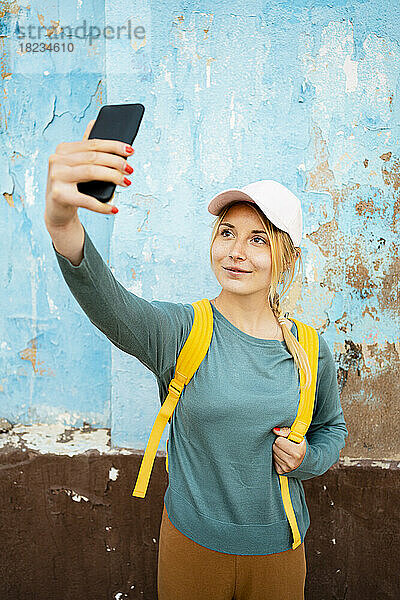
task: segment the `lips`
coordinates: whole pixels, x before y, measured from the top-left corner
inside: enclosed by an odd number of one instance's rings
[[[235,268],[231,268],[223,267],[224,269],[229,271],[232,272],[249,273],[250,273],[250,271],[246,271],[241,269]]]

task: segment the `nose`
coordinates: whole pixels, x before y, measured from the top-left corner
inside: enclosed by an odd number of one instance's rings
[[[244,260],[245,258],[242,243],[238,237],[235,242],[231,246],[229,254],[230,258],[234,258]]]

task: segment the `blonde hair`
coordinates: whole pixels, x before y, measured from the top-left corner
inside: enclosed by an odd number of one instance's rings
[[[301,382],[301,370],[304,375],[304,385],[307,389],[311,384],[311,370],[307,354],[291,331],[282,320],[282,310],[280,306],[280,296],[277,290],[279,282],[284,289],[281,293],[282,298],[289,288],[294,278],[295,265],[299,258],[302,267],[302,261],[301,248],[295,247],[289,234],[276,227],[257,206],[244,200],[240,200],[228,204],[217,217],[213,224],[210,246],[210,262],[212,266],[212,246],[217,235],[219,226],[229,209],[235,204],[240,203],[248,205],[257,212],[264,226],[270,244],[272,265],[271,272],[271,281],[267,299],[273,312],[281,327],[284,340],[298,368]]]

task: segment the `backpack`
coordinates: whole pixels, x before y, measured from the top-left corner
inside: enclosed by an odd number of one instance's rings
[[[211,341],[213,330],[213,315],[210,301],[206,298],[192,303],[194,310],[194,321],[189,335],[178,357],[175,369],[175,374],[168,387],[168,394],[154,422],[138,474],[132,496],[141,498],[145,497],[157,450],[161,437],[166,425],[170,420],[184,387],[190,380],[201,363],[207,352]],[[312,420],[315,398],[319,349],[319,339],[316,329],[296,319],[292,318],[298,329],[299,342],[308,355],[311,371],[311,384],[308,389],[304,389],[305,375],[301,369],[300,374],[300,398],[298,411],[287,439],[301,444]],[[284,475],[279,475],[280,486],[284,508],[290,525],[293,537],[292,550],[301,544],[301,538],[289,492],[289,478]],[[168,439],[166,449],[166,470],[168,473]]]

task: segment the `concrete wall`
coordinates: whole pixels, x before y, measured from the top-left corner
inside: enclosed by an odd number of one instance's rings
[[[161,514],[164,479],[163,458],[168,426],[160,443],[158,493],[143,500],[129,498],[138,468],[136,451],[143,451],[159,407],[158,390],[152,374],[130,356],[117,349],[89,322],[63,281],[43,220],[48,157],[60,141],[80,140],[86,125],[106,103],[141,102],[147,108],[134,148],[132,187],[115,194],[119,215],[108,217],[80,209],[79,215],[96,246],[121,284],[146,299],[188,302],[216,295],[220,289],[207,262],[212,217],[207,211],[208,201],[216,192],[264,178],[279,179],[301,197],[304,217],[303,249],[304,273],[296,279],[284,307],[322,332],[336,359],[341,398],[350,436],[335,471],[307,483],[308,498],[316,498],[308,551],[312,566],[326,578],[326,593],[314,598],[378,598],[395,598],[395,562],[399,541],[399,517],[391,492],[399,487],[400,448],[399,407],[399,155],[398,146],[400,35],[396,6],[383,2],[185,2],[37,2],[0,2],[1,93],[0,130],[0,177],[2,198],[0,270],[3,275],[0,318],[0,391],[2,426],[0,449],[4,473],[13,473],[1,489],[7,557],[16,539],[28,540],[33,521],[25,522],[13,541],[9,528],[15,490],[21,485],[18,507],[28,506],[34,497],[44,512],[39,523],[51,529],[51,503],[56,489],[67,491],[56,511],[65,516],[63,534],[51,538],[60,565],[65,564],[59,539],[68,538],[68,511],[77,509],[76,518],[90,519],[90,513],[80,514],[74,496],[89,498],[94,507],[104,504],[104,495],[126,467],[131,475],[120,488],[135,525],[148,509],[156,532]],[[35,52],[26,43],[53,42],[63,27],[83,27],[126,26],[119,39],[73,37],[74,50]],[[101,473],[101,486],[85,469],[76,490],[63,469],[75,469],[94,453]],[[153,557],[144,565],[150,597],[156,543],[133,527],[141,552]],[[370,533],[386,520],[390,525],[392,553],[385,560],[383,582],[375,564],[389,540]],[[323,571],[319,552],[326,557],[345,556],[346,569]],[[321,525],[320,510],[331,510],[337,533],[327,537]],[[118,561],[109,561],[110,593],[123,589],[123,578],[114,577]],[[28,479],[32,464],[48,464],[49,478]],[[361,569],[356,550],[367,546],[363,579],[353,578]],[[20,583],[14,577],[7,588],[8,598],[17,598]],[[333,510],[326,482],[333,483],[339,508]],[[116,546],[124,537],[121,531],[103,550]],[[132,33],[136,26],[145,27],[144,40]],[[371,521],[372,506],[382,518]],[[343,553],[336,552],[340,534]]]

